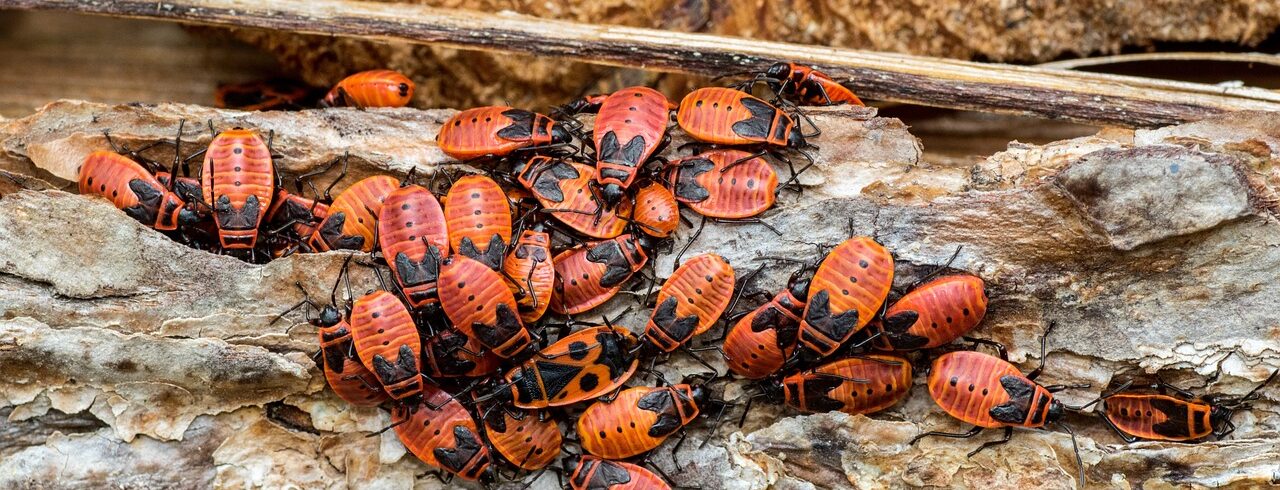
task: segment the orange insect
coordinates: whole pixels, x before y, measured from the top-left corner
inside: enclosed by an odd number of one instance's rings
[[[661,478],[652,472],[634,464],[607,460],[589,455],[583,455],[575,461],[567,461],[565,470],[569,475],[569,487],[573,490],[670,490],[670,486]]]
[[[211,142],[205,151],[201,177],[202,199],[212,207],[221,245],[226,249],[239,250],[255,248],[258,237],[258,228],[271,205],[277,183],[277,178],[269,146],[255,131],[236,128],[218,134]]]
[[[389,399],[376,378],[353,354],[352,337],[348,323],[342,319],[338,310],[331,305],[326,305],[311,323],[316,326],[322,353],[324,375],[330,387],[340,398],[355,406],[376,406]]]
[[[641,386],[623,390],[611,402],[597,401],[588,407],[577,419],[577,432],[583,449],[591,454],[610,459],[624,459],[647,452],[661,445],[667,438],[695,420],[711,399],[709,390],[700,383],[656,387]]]
[[[101,150],[90,153],[78,169],[79,183],[79,193],[86,195],[97,195],[107,198],[127,215],[143,224],[159,230],[175,230],[181,222],[192,222],[197,219],[179,196],[138,163],[127,157],[114,152]]]
[[[604,239],[618,237],[625,230],[632,206],[619,206],[611,210],[595,195],[591,182],[591,177],[594,171],[591,166],[536,154],[516,169],[518,181],[531,192],[543,207],[543,211],[552,215],[575,230],[590,237]]]
[[[502,276],[479,261],[455,254],[442,260],[439,278],[441,307],[448,318],[464,334],[477,340],[489,350],[502,358],[509,358],[519,354],[531,345],[532,337],[520,321],[517,305],[512,292],[506,285]]]
[[[404,107],[411,101],[416,86],[409,78],[398,72],[384,69],[359,72],[343,79],[328,92],[321,102],[323,107],[346,106],[363,108],[384,107]]]
[[[743,145],[762,144],[777,147],[802,148],[808,146],[797,122],[787,113],[764,101],[738,90],[719,87],[710,87],[696,90],[690,93],[682,100],[677,113],[677,124],[692,138],[707,143],[727,145]]]
[[[423,387],[423,399],[414,406],[396,405],[393,412],[394,429],[403,445],[420,460],[429,465],[443,469],[466,480],[477,480],[491,472],[491,457],[472,416],[459,401],[439,388],[428,384]]]
[[[664,94],[647,87],[629,87],[603,98],[599,105],[593,129],[594,146],[597,152],[595,179],[601,186],[601,197],[610,209],[621,202],[626,191],[634,181],[640,169],[653,156],[661,151],[669,141],[666,131],[669,120],[670,104]]]
[[[663,352],[671,352],[682,346],[693,337],[707,331],[720,317],[728,306],[733,295],[735,282],[734,270],[725,259],[715,254],[697,255],[678,267],[666,281],[658,293],[656,306],[644,330],[647,342]]]
[[[811,281],[807,303],[799,330],[799,342],[810,354],[820,358],[832,354],[855,333],[867,325],[879,310],[886,299],[893,281],[894,265],[893,257],[884,247],[868,237],[854,237],[833,248],[819,266]]]
[[[311,237],[318,228],[319,224],[327,217],[329,208],[328,204],[291,193],[281,188],[276,190],[276,194],[272,200],[272,204],[267,213],[266,220],[273,229],[291,229],[299,237]]]
[[[555,270],[552,262],[551,247],[551,237],[539,224],[523,230],[508,254],[503,264],[504,275],[510,288],[517,298],[521,320],[526,324],[535,322],[543,316],[551,303],[555,279]]]
[[[459,160],[468,160],[483,157],[500,157],[509,155],[519,150],[540,149],[569,144],[573,137],[564,127],[548,116],[524,110],[503,106],[487,106],[461,111],[445,121],[436,137],[437,144],[445,154]]]
[[[828,363],[808,371],[787,376],[782,382],[786,404],[800,411],[811,413],[839,411],[851,414],[870,414],[889,408],[906,397],[912,386],[911,378],[912,372],[910,362],[900,357],[876,354],[862,357],[847,358]]]
[[[492,178],[480,175],[468,175],[457,180],[450,189],[444,204],[444,212],[452,251],[479,261],[494,270],[500,270],[507,245],[511,242],[512,224],[511,211],[505,193]]]
[[[488,375],[497,371],[500,366],[501,358],[486,350],[484,345],[462,333],[455,327],[442,330],[423,340],[422,345],[423,374],[433,378],[477,377]]]
[[[367,369],[374,373],[386,392],[395,400],[411,399],[422,393],[423,387],[420,364],[421,344],[416,325],[403,303],[394,295],[385,291],[375,291],[356,300],[350,316],[350,325],[356,353]]]
[[[519,468],[532,471],[542,469],[551,463],[561,453],[562,437],[559,426],[554,418],[547,411],[518,411],[513,414],[504,409],[488,410],[483,420],[487,439],[493,447],[506,461]]]
[[[927,432],[917,436],[912,443],[929,436],[960,438],[973,437],[986,428],[1005,428],[1004,438],[982,444],[968,455],[972,456],[985,448],[1009,442],[1013,427],[1041,428],[1050,423],[1055,423],[1072,435],[1073,447],[1075,443],[1074,433],[1060,421],[1066,409],[1079,410],[1083,407],[1069,407],[1054,398],[1053,393],[1068,388],[1083,388],[1089,385],[1067,386],[1062,385],[1042,386],[1034,381],[1043,370],[1045,358],[1047,338],[1053,327],[1052,323],[1042,338],[1040,366],[1025,376],[1009,362],[1003,346],[992,341],[977,341],[997,347],[1000,358],[974,351],[957,351],[946,353],[934,360],[929,375],[927,384],[931,398],[952,417],[974,425],[973,429],[965,433]],[[1076,457],[1080,473],[1079,482],[1084,485],[1083,465],[1076,448]]]
[[[613,239],[568,249],[555,256],[553,262],[555,273],[551,310],[560,314],[575,314],[590,310],[609,300],[619,292],[623,284],[636,272],[643,268],[648,259],[646,238],[626,234]]]
[[[510,403],[525,409],[540,409],[557,406],[563,406],[594,399],[612,391],[627,381],[637,368],[639,339],[627,329],[606,326],[586,328],[565,336],[521,364],[509,370],[504,376],[505,382],[497,385],[487,394],[477,399],[481,402]]]
[[[1150,394],[1125,392],[1132,382],[1126,383],[1099,398],[1103,403],[1098,412],[1106,424],[1128,443],[1141,439],[1168,441],[1192,441],[1213,436],[1220,440],[1233,432],[1236,428],[1230,419],[1236,410],[1249,407],[1248,402],[1258,399],[1260,390],[1271,382],[1280,371],[1274,371],[1269,377],[1251,391],[1242,396],[1235,396],[1214,394],[1198,396],[1161,381],[1155,386],[1160,389],[1160,394]],[[1177,396],[1165,395],[1166,390],[1172,390]]]
[[[377,222],[377,232],[380,249],[396,281],[413,308],[418,309],[438,303],[437,285],[442,257],[449,255],[450,246],[444,213],[439,203],[430,191],[418,185],[406,185],[388,194],[383,201]]]
[[[655,182],[650,182],[639,187],[634,196],[634,210],[630,213],[637,228],[644,233],[657,238],[667,238],[679,227],[680,218],[677,200],[670,190]]]
[[[341,249],[358,250],[369,252],[375,248],[374,237],[377,219],[386,196],[400,187],[397,179],[384,175],[368,177],[357,182],[339,194],[329,207],[329,214],[321,223],[318,230],[310,237],[309,244],[314,251],[319,252]]]
[[[810,67],[791,62],[779,62],[772,65],[755,80],[766,82],[778,95],[792,98],[802,105],[826,106],[847,104],[861,106],[865,105],[852,91],[824,73]]]
[[[778,179],[774,168],[762,158],[740,150],[728,149],[714,149],[670,163],[666,170],[667,180],[676,200],[703,216],[724,219],[743,219],[756,216],[771,208],[775,202]]]
[[[882,344],[877,347],[893,350],[907,350],[935,348],[949,343],[967,333],[979,324],[985,315],[988,301],[982,279],[972,275],[951,275],[934,279],[910,291],[886,310],[878,326],[874,324],[870,327],[880,329]]]
[[[785,289],[775,295],[768,301],[740,318],[726,334],[722,348],[726,364],[731,371],[747,379],[763,379],[779,371],[795,349],[799,324],[805,307],[810,281],[808,272],[813,269],[802,268],[791,276]]]

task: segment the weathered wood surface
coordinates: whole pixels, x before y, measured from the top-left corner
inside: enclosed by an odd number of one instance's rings
[[[729,37],[567,22],[514,15],[495,15],[411,5],[332,0],[284,0],[264,6],[259,2],[240,0],[207,0],[83,2],[71,0],[10,0],[5,7],[167,20],[213,26],[266,28],[301,33],[436,44],[464,48],[554,56],[597,63],[694,74],[721,74],[761,67],[781,58],[815,65],[847,81],[867,98],[1130,127],[1143,127],[1196,120],[1229,111],[1246,110],[1280,111],[1280,94],[1253,88],[1236,88],[1099,74],[945,60],[914,56],[757,41]]]

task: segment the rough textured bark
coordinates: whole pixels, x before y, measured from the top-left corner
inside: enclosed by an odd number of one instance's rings
[[[974,165],[924,161],[922,147],[900,121],[876,117],[871,110],[824,110],[814,115],[824,131],[816,166],[803,175],[804,193],[788,193],[764,219],[785,233],[779,238],[758,225],[710,225],[689,252],[716,251],[741,270],[754,268],[762,255],[806,257],[854,232],[874,235],[896,254],[902,287],[964,247],[952,267],[981,275],[989,283],[990,312],[974,334],[1006,343],[1023,367],[1034,366],[1040,333],[1056,320],[1044,382],[1094,384],[1060,396],[1080,404],[1119,380],[1163,369],[1166,380],[1189,387],[1220,370],[1214,391],[1240,394],[1280,365],[1280,283],[1280,225],[1275,215],[1280,128],[1270,114],[1246,113],[1153,130],[1115,130],[1040,146],[1017,144]],[[390,436],[362,437],[390,422],[384,410],[350,408],[329,393],[309,358],[315,339],[310,327],[270,322],[272,315],[299,299],[295,280],[312,292],[329,288],[343,254],[299,255],[258,267],[186,248],[133,222],[107,203],[54,190],[11,190],[0,201],[0,404],[12,407],[7,417],[40,435],[0,449],[0,486],[53,482],[57,485],[275,486],[389,488],[440,484]],[[831,414],[802,416],[759,402],[741,430],[728,424],[702,449],[710,427],[695,429],[673,469],[667,445],[654,460],[683,484],[712,488],[1071,487],[1076,468],[1068,436],[1058,432],[1018,431],[1012,443],[965,459],[979,441],[932,440],[906,445],[919,430],[958,430],[918,385],[904,404],[870,418]],[[404,173],[411,164],[429,173],[448,161],[432,146],[435,127],[451,111],[337,110],[251,114],[180,105],[116,106],[60,101],[33,116],[0,124],[0,169],[40,169],[59,187],[85,152],[105,146],[100,131],[107,128],[129,145],[171,136],[179,118],[276,130],[283,170],[292,174],[322,164],[348,148],[356,155],[352,171]],[[1089,415],[1071,415],[1092,486],[1109,488],[1269,484],[1275,476],[1280,388],[1274,386],[1234,420],[1241,428],[1227,441],[1199,445],[1144,443],[1125,445]],[[782,284],[792,265],[767,266],[755,286],[771,290]],[[661,368],[670,380],[700,369],[680,354]],[[741,400],[755,390],[737,381],[725,388],[728,400]],[[639,330],[648,312],[634,311],[619,323]],[[367,271],[357,270],[357,288],[373,287]],[[621,297],[601,312],[621,311],[632,299]],[[670,273],[672,256],[658,262],[658,275]]]

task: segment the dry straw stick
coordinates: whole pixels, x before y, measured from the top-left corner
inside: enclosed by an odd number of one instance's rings
[[[393,3],[375,3],[340,0],[288,0],[268,2],[253,0],[92,1],[70,0],[2,0],[0,7],[154,19],[227,27],[249,27],[377,40],[440,44],[454,47],[568,58],[594,63],[705,75],[717,75],[765,66],[775,60],[793,60],[819,67],[838,78],[845,79],[865,98],[952,108],[1027,115],[1087,123],[1139,127],[1162,125],[1199,119],[1226,111],[1249,110],[1280,111],[1280,94],[1256,88],[1231,88],[1200,84],[1040,68],[966,62],[916,56],[759,41],[720,36],[557,21],[517,15],[498,15]]]

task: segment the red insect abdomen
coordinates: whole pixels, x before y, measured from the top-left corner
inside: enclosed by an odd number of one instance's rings
[[[804,302],[794,297],[788,289],[776,294],[772,299],[741,318],[726,335],[723,345],[724,358],[729,369],[740,376],[750,379],[762,379],[778,371],[794,350],[797,332],[804,306]]]
[[[505,156],[520,148],[545,145],[552,142],[556,122],[545,115],[503,106],[489,106],[465,110],[454,115],[443,124],[436,138],[437,144],[445,154],[460,160],[489,156]]]
[[[1013,376],[1025,379],[1020,371],[1010,363],[986,354],[970,351],[957,351],[944,354],[934,361],[928,379],[929,392],[934,401],[947,413],[964,422],[988,428],[1000,427],[1008,425],[994,419],[989,413],[990,409],[1008,402],[1011,398],[1000,382],[1002,376]]]
[[[440,260],[449,254],[450,246],[444,213],[439,203],[430,191],[418,185],[408,185],[392,192],[385,197],[378,221],[378,238],[381,250],[394,278],[401,287],[413,308],[421,308],[438,301],[437,288]]]
[[[814,353],[823,356],[831,354],[873,318],[885,300],[893,281],[894,264],[892,256],[885,248],[868,237],[854,237],[835,247],[823,261],[815,273],[809,288],[809,296],[799,332],[799,342]]]
[[[631,87],[617,91],[605,98],[599,109],[593,128],[594,142],[597,153],[596,170],[596,180],[601,184],[615,184],[625,189],[632,184],[640,167],[651,157],[663,140],[669,118],[668,101],[663,94],[647,87]]]
[[[443,260],[440,270],[440,300],[443,311],[453,324],[468,337],[475,338],[498,356],[509,358],[523,351],[531,342],[530,334],[519,320],[518,307],[512,293],[505,283],[501,275],[478,261],[455,254]]]
[[[507,245],[511,240],[511,213],[506,195],[495,181],[486,176],[468,175],[457,180],[450,189],[444,204],[444,215],[446,219],[450,244],[454,252],[475,259],[496,270],[500,267]]]
[[[743,99],[750,96],[740,91],[718,87],[710,87],[696,90],[690,93],[682,100],[677,113],[677,123],[691,137],[702,142],[727,145],[742,145],[763,142],[765,137],[745,137],[733,128],[736,123],[753,118],[750,110],[741,103]],[[768,127],[766,121],[765,132]]]
[[[738,219],[756,216],[773,207],[778,180],[776,172],[763,158],[757,157],[734,164],[752,154],[740,150],[720,149],[705,152],[673,163],[669,171],[671,189],[676,199],[703,216],[727,219]]]
[[[967,333],[979,324],[985,315],[988,301],[982,279],[971,275],[952,275],[935,279],[908,293],[886,310],[882,324],[887,330],[885,335],[894,348],[900,350],[933,348],[949,343]],[[904,325],[909,325],[904,331],[900,330]],[[908,323],[913,317],[915,322]]]
[[[382,107],[405,107],[411,99],[415,88],[414,83],[404,75],[391,70],[370,70],[351,75],[339,82],[324,98],[324,102],[329,106],[348,105],[365,108]]]
[[[617,294],[624,283],[637,271],[644,267],[648,260],[647,254],[638,245],[632,235],[623,235],[614,239],[597,242],[585,247],[577,247],[563,251],[553,259],[555,274],[551,310],[561,314],[575,314],[587,311],[607,301]]]
[[[522,412],[523,417],[519,420],[501,409],[494,409],[485,421],[487,439],[500,455],[510,463],[525,470],[536,471],[549,465],[561,452],[562,438],[556,419],[547,412]]]
[[[484,472],[491,462],[487,446],[481,438],[474,419],[461,403],[442,390],[427,384],[423,389],[424,401],[413,407],[396,406],[393,416],[395,421],[408,420],[394,426],[394,430],[405,447],[420,460],[429,465],[441,468],[467,480],[477,480]]]
[[[810,371],[789,376],[783,380],[784,398],[787,404],[800,411],[813,412],[841,411],[852,414],[870,414],[889,408],[904,398],[910,392],[912,368],[909,361],[901,357],[885,355],[868,355],[870,356],[841,359],[818,367]],[[863,379],[868,383],[857,383],[840,378]]]
[[[645,330],[648,341],[665,352],[671,352],[693,337],[706,331],[720,318],[732,297],[735,283],[734,271],[725,259],[715,254],[703,254],[686,261],[666,280],[657,296],[657,302]]]
[[[587,408],[578,418],[577,431],[583,449],[594,455],[610,459],[622,459],[637,455],[656,448],[672,434],[695,419],[700,409],[693,403],[689,385],[681,384],[667,387],[637,387],[624,390],[611,402],[597,401]]]
[[[420,360],[421,350],[420,338],[415,324],[404,304],[394,295],[385,291],[377,291],[357,299],[354,303],[349,322],[357,354],[367,369],[374,374],[392,399],[401,400],[422,392]]]
[[[221,244],[225,249],[249,249],[255,246],[258,234],[258,227],[270,207],[274,192],[275,174],[269,149],[259,135],[253,130],[235,129],[219,133],[213,140],[206,151],[201,176],[201,186],[205,202],[213,207]]]
[[[629,463],[609,460],[588,455],[583,455],[575,462],[569,477],[569,489],[578,490],[670,490],[670,486],[658,476],[645,468]]]
[[[635,222],[641,231],[651,236],[662,238],[668,237],[678,227],[680,220],[679,210],[677,202],[671,191],[657,183],[651,182],[637,190],[634,199],[634,209],[632,213]]]
[[[1152,440],[1175,441],[1188,441],[1206,437],[1214,432],[1209,415],[1212,409],[1208,404],[1193,402],[1165,395],[1151,394],[1129,394],[1121,393],[1105,398],[1102,414],[1120,431],[1135,437]]]
[[[86,195],[98,195],[106,198],[132,218],[148,226],[163,230],[176,229],[178,213],[185,204],[165,188],[157,178],[136,162],[122,155],[108,151],[94,151],[88,155],[78,170],[79,178],[79,193]],[[135,181],[145,189],[147,201],[143,202],[130,186]]]
[[[377,217],[387,195],[399,188],[399,181],[389,176],[381,175],[366,178],[357,182],[339,194],[329,208],[329,212],[309,242],[312,248],[317,252],[341,249],[360,250],[366,252],[372,251],[375,244],[373,240]]]

